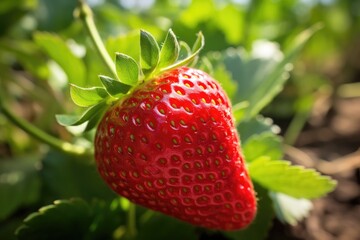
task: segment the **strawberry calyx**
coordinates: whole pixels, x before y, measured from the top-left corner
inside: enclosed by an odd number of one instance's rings
[[[59,124],[65,126],[74,126],[86,124],[85,131],[93,129],[97,124],[105,111],[112,102],[119,100],[131,93],[132,89],[144,82],[171,70],[179,67],[195,63],[198,57],[199,52],[203,47],[205,42],[203,34],[199,31],[196,41],[191,49],[185,42],[178,41],[173,31],[169,29],[161,48],[154,37],[148,32],[144,30],[140,31],[140,62],[127,55],[122,53],[116,53],[115,62],[116,76],[112,77],[109,76],[99,75],[102,86],[97,86],[84,88],[73,84],[70,85],[70,95],[74,103],[78,106],[88,108],[80,115],[68,115],[64,114],[56,115],[56,118]]]

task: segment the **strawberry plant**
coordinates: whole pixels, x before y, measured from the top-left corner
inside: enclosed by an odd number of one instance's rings
[[[200,53],[206,41],[200,31],[192,47],[178,39],[173,31],[169,30],[161,46],[149,32],[141,30],[139,36],[139,49],[135,52],[133,39],[130,34],[123,39],[129,46],[124,53],[109,41],[105,47],[96,29],[90,8],[82,0],[76,12],[88,31],[98,55],[104,63],[97,81],[85,75],[90,68],[69,49],[62,39],[55,35],[43,32],[35,33],[34,40],[39,48],[56,62],[68,76],[70,97],[79,108],[70,113],[56,115],[57,121],[73,134],[73,141],[67,141],[50,135],[14,115],[2,100],[1,111],[8,119],[31,135],[48,144],[51,148],[42,161],[41,174],[33,174],[38,170],[31,164],[23,165],[29,185],[36,185],[43,181],[44,188],[53,194],[45,195],[53,204],[46,201],[39,210],[27,216],[16,230],[17,239],[62,239],[66,238],[83,239],[195,239],[218,236],[227,239],[264,239],[274,216],[289,224],[295,224],[308,214],[312,205],[310,200],[323,196],[334,189],[336,184],[331,178],[322,175],[315,170],[293,165],[288,161],[283,159],[282,140],[278,135],[278,127],[259,113],[279,93],[288,76],[290,64],[308,40],[319,29],[316,25],[302,32],[294,41],[293,47],[283,54],[275,44],[268,42],[257,42],[252,52],[247,53],[239,48],[230,48],[220,52],[210,52],[202,57]],[[32,196],[22,197],[22,188],[16,192],[25,202],[13,202],[2,198],[11,208],[2,211],[0,216],[5,217],[27,202],[33,202]],[[264,48],[272,50],[271,55],[264,55],[260,50]],[[12,171],[10,166],[1,171],[3,176]],[[0,193],[9,194],[11,190],[5,186]]]

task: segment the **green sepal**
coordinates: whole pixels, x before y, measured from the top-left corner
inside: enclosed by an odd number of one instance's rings
[[[87,122],[86,126],[84,130],[85,132],[88,131],[89,131],[96,127],[100,121],[103,115],[107,109],[106,107],[102,107],[104,108],[100,108],[97,113],[92,116]]]
[[[135,86],[138,82],[139,76],[139,67],[137,63],[134,59],[127,55],[120,53],[116,53],[116,71],[120,82],[131,86]]]
[[[314,169],[306,169],[302,166],[297,166],[291,165],[289,161],[283,160],[272,160],[268,157],[260,157],[249,164],[249,172],[252,179],[271,191],[283,193],[296,198],[304,198],[309,199],[321,197],[334,189],[336,185],[336,181],[327,176],[322,175]]]
[[[192,54],[186,57],[186,58],[179,61],[174,64],[167,67],[161,69],[160,71],[163,72],[168,71],[172,69],[192,63],[197,58],[199,53],[204,46],[205,44],[205,40],[203,34],[200,32],[199,32],[196,40],[192,49]]]
[[[180,50],[180,46],[174,33],[171,29],[169,29],[163,45],[160,52],[160,57],[158,65],[159,68],[165,67],[172,64],[178,59]]]
[[[85,123],[85,122],[90,120],[96,116],[100,116],[103,112],[107,105],[105,100],[101,102],[89,108],[81,115],[80,116],[76,115],[72,115],[60,114],[56,115],[56,119],[59,124],[63,126],[76,126]]]
[[[103,100],[105,98],[109,96],[107,92],[104,88],[100,87],[83,88],[73,84],[71,84],[70,87],[70,95],[72,99],[75,104],[81,107],[88,107],[96,104]]]
[[[192,52],[197,55],[202,48],[204,47],[205,43],[205,39],[202,33],[203,32],[199,32],[196,40],[192,48]]]
[[[184,59],[185,59],[190,56],[192,52],[191,53],[191,49],[190,47],[186,42],[182,41],[179,42],[180,47],[178,60],[181,61]]]
[[[141,66],[144,72],[150,72],[156,68],[158,64],[159,60],[159,56],[160,50],[158,44],[155,39],[149,32],[142,30],[140,32],[140,43],[141,49],[140,47],[141,57]]]
[[[103,85],[108,93],[109,94],[114,97],[118,96],[121,94],[125,94],[130,90],[131,86],[128,85],[111,78],[107,76],[101,75],[99,75],[99,77]]]

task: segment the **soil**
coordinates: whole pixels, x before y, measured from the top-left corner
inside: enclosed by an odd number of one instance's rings
[[[324,174],[329,175],[338,181],[337,188],[327,196],[313,201],[314,205],[311,215],[296,226],[291,226],[283,224],[276,220],[269,234],[268,240],[277,240],[281,239],[298,240],[302,239],[311,240],[360,240],[360,97],[355,98],[339,98],[334,100],[326,112],[321,118],[316,120],[316,115],[322,110],[315,108],[310,123],[300,135],[294,147],[290,147],[285,150],[287,154],[286,158],[291,160],[294,164],[300,164],[309,167],[313,167]]]

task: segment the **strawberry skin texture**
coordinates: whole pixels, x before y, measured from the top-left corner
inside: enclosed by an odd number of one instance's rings
[[[111,188],[120,195],[135,203],[166,214],[198,226],[222,230],[235,230],[244,228],[252,222],[256,213],[256,199],[252,183],[249,177],[241,151],[239,141],[232,116],[230,101],[218,83],[204,72],[191,68],[181,67],[137,86],[130,95],[116,102],[107,110],[98,127],[95,138],[95,156],[99,173]]]

